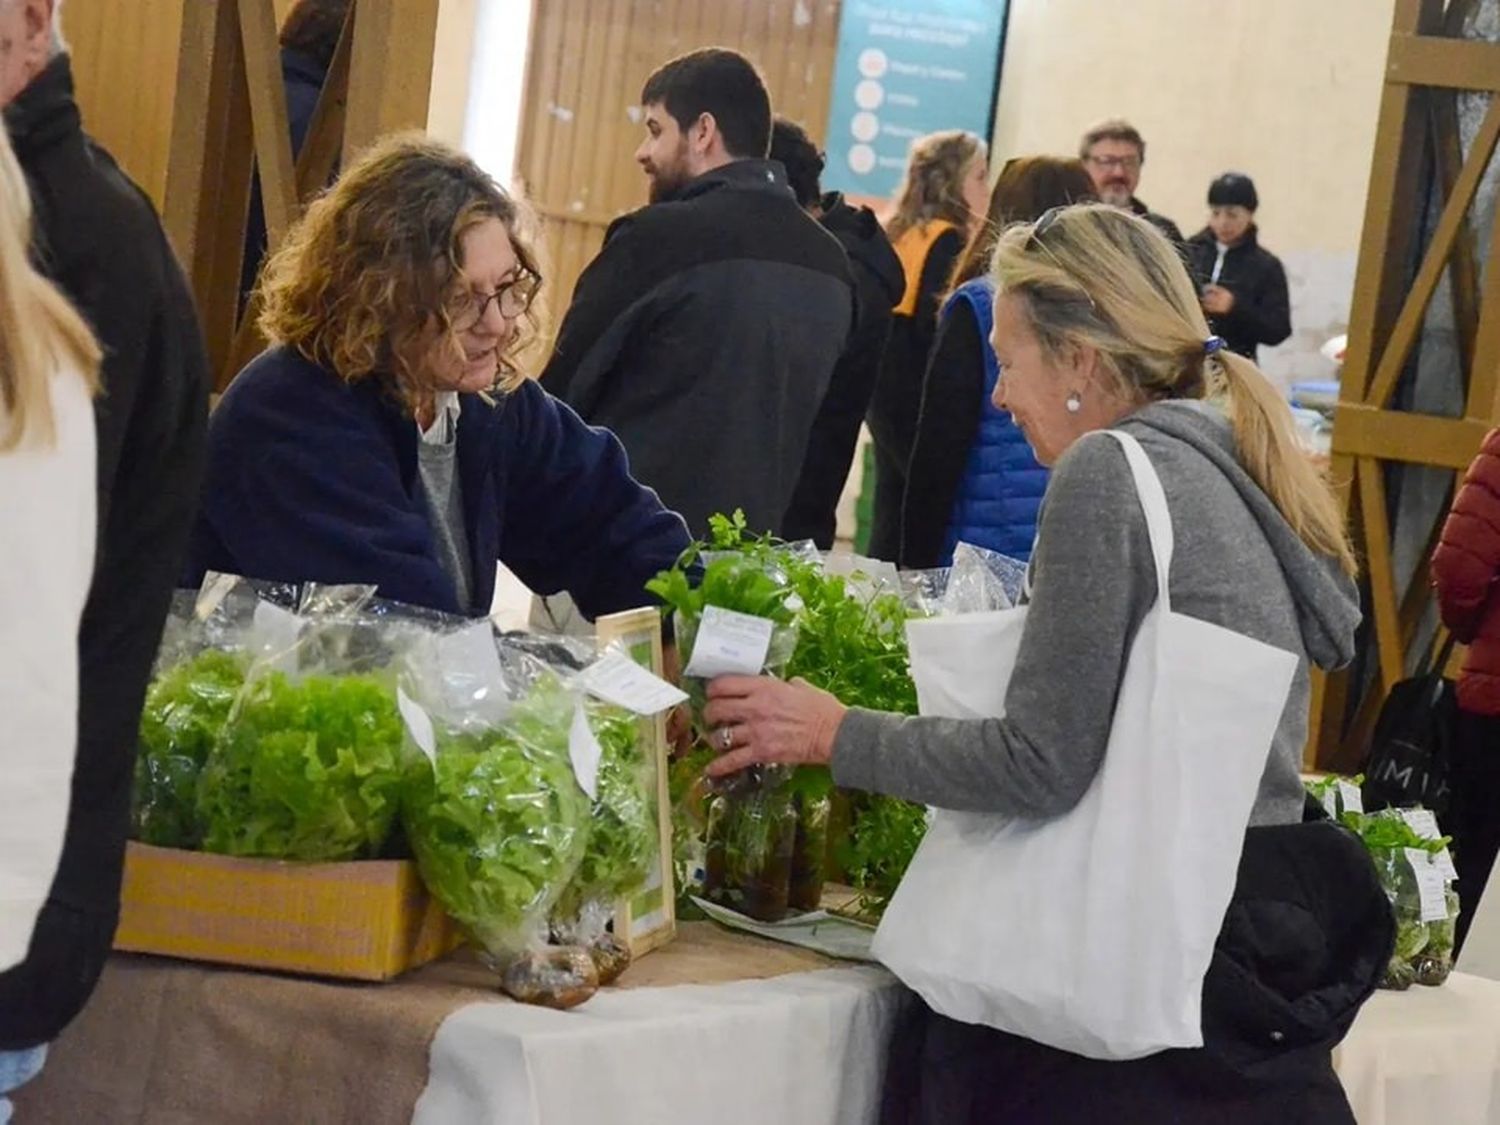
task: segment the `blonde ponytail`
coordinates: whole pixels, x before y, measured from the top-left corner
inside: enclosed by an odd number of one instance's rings
[[[1298,441],[1290,410],[1280,392],[1250,359],[1225,351],[1215,358],[1221,371],[1224,400],[1233,429],[1238,459],[1297,535],[1315,552],[1336,558],[1345,573],[1355,575],[1357,564],[1336,496],[1323,473],[1317,469]]]
[[[1221,400],[1231,421],[1238,460],[1303,542],[1313,551],[1334,558],[1347,574],[1355,574],[1357,565],[1335,493],[1299,444],[1289,406],[1265,375],[1248,359],[1223,351],[1205,357],[1208,328],[1195,288],[1174,246],[1150,223],[1112,207],[1094,204],[1055,209],[1033,224],[1013,226],[1000,235],[991,265],[997,290],[1023,297],[1041,347],[1053,356],[1080,345],[1094,349],[1105,374],[1125,397],[1143,402],[1173,398]]]
[[[59,290],[32,267],[28,255],[32,211],[27,185],[9,143],[0,130],[0,454],[15,449],[30,439],[49,446],[55,438],[50,379],[63,370],[83,378],[92,392],[97,390],[101,352],[91,330]]]

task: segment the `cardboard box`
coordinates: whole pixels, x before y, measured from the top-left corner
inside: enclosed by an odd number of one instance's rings
[[[120,920],[114,943],[116,949],[243,966],[370,981],[386,980],[446,954],[462,942],[459,931],[423,886],[415,864],[407,860],[309,864],[237,858],[129,843],[127,850]]]

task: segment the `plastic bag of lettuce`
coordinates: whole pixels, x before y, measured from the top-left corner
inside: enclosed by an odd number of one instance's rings
[[[1426,810],[1386,809],[1367,814],[1344,810],[1339,821],[1358,834],[1365,843],[1397,920],[1395,946],[1380,988],[1402,990],[1415,983],[1431,986],[1442,985],[1452,969],[1459,901],[1451,883],[1453,872],[1447,857],[1448,837],[1436,835],[1436,822]]]
[[[365,613],[373,592],[369,587],[305,587],[295,615],[265,600],[255,608],[261,655],[253,664],[197,780],[196,809],[204,851],[238,856],[328,862],[375,857],[382,851],[396,822],[404,771],[404,731],[396,704],[396,680],[401,654],[423,630],[416,623]]]
[[[586,843],[590,803],[574,776],[568,750],[573,701],[559,676],[532,656],[497,648],[487,622],[428,637],[407,662],[402,705],[412,740],[421,753],[408,768],[401,811],[405,832],[426,885],[497,967],[503,968],[521,953],[545,943],[549,913],[576,871]]]
[[[254,628],[254,612],[262,600],[289,607],[295,602],[296,590],[287,586],[258,583],[235,576],[210,573],[199,590],[179,590],[173,599],[140,720],[132,799],[132,837],[150,845],[195,849],[202,840],[196,807],[199,774],[228,718],[260,641]]]
[[[641,721],[636,715],[594,700],[584,702],[584,714],[600,751],[595,791],[590,801],[586,843],[577,870],[552,910],[551,931],[563,940],[591,944],[601,937],[621,898],[636,894],[645,886],[659,855],[658,823],[652,772],[641,736]]]

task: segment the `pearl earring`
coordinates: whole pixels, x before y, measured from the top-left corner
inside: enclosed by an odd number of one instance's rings
[[[1066,400],[1065,404],[1066,408],[1069,413],[1076,414],[1081,410],[1082,402],[1080,395],[1076,391],[1071,393]]]

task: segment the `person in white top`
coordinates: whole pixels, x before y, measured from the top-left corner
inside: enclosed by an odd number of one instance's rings
[[[0,714],[4,720],[0,735],[0,972],[25,960],[39,912],[51,888],[63,845],[77,740],[78,627],[93,572],[96,533],[95,430],[91,400],[97,388],[101,352],[88,326],[57,288],[33,269],[28,258],[32,211],[26,183],[4,131],[0,129]],[[40,1063],[33,1052],[0,1052],[0,1123],[11,1115],[6,1093]]]

